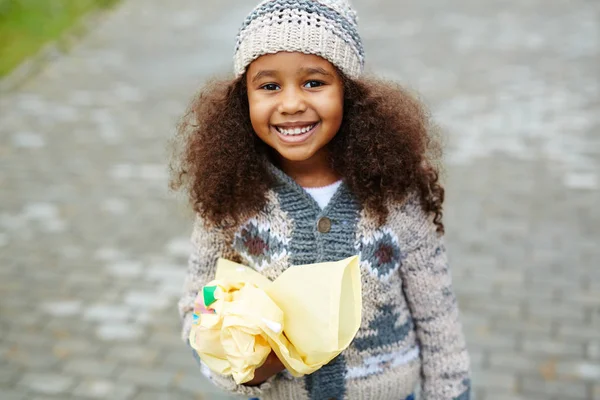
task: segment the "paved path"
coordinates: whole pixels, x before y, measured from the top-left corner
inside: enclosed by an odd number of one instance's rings
[[[0,399],[222,399],[198,375],[191,357],[179,341],[175,300],[182,284],[191,216],[166,192],[165,143],[191,94],[212,74],[230,72],[233,38],[240,21],[255,1],[128,0],[119,7],[69,55],[59,60],[16,92],[0,96]],[[476,1],[472,0],[412,2],[356,0],[371,69],[418,89],[447,133],[448,239],[457,290],[473,359],[478,400],[600,399],[600,106],[600,7],[595,0]]]

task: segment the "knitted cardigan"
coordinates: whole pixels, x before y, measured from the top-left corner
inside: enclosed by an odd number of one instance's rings
[[[374,215],[361,207],[345,184],[341,185],[325,209],[321,209],[311,196],[282,171],[271,166],[277,184],[267,193],[268,201],[263,210],[234,227],[213,227],[197,217],[192,236],[193,250],[190,258],[184,293],[179,302],[179,309],[183,322],[182,339],[187,342],[192,321],[193,301],[201,287],[214,278],[217,258],[223,257],[252,267],[272,280],[290,266],[340,260],[353,255],[360,255],[363,302],[361,327],[351,345],[331,362],[314,373],[301,378],[294,378],[287,372],[278,374],[258,387],[236,385],[232,378],[218,375],[200,363],[201,371],[217,386],[229,393],[264,399],[309,400],[337,399],[392,400],[403,399],[413,393],[421,378],[423,400],[469,400],[470,394],[469,361],[461,326],[443,242],[434,225],[422,209],[416,196],[409,197],[403,204],[390,204],[388,222],[380,227]]]

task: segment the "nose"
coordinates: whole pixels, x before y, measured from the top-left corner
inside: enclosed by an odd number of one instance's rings
[[[296,89],[297,88],[289,87],[283,90],[281,94],[278,110],[281,114],[289,114],[289,115],[305,112],[307,107],[305,100],[301,91]]]

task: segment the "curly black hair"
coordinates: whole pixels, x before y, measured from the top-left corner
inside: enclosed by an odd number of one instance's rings
[[[344,117],[339,131],[328,145],[333,169],[343,178],[360,203],[376,213],[382,225],[388,216],[387,201],[404,201],[410,193],[418,193],[423,210],[431,215],[439,233],[443,234],[442,211],[445,190],[439,182],[440,166],[438,162],[441,153],[438,130],[430,121],[430,117],[422,103],[396,83],[373,78],[350,79],[342,75],[344,90]],[[235,222],[260,210],[266,204],[266,194],[273,182],[263,160],[272,153],[254,132],[251,126],[245,74],[235,79],[211,82],[195,97],[181,121],[172,144],[174,148],[171,164],[171,189],[186,191],[193,209],[208,221],[218,225],[227,220]]]

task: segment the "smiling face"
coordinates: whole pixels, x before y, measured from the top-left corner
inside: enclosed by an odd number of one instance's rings
[[[321,161],[327,157],[326,146],[339,130],[343,115],[343,83],[338,73],[333,65],[321,57],[294,52],[281,52],[262,56],[251,63],[247,71],[247,87],[251,122],[254,130],[261,140],[271,147],[287,162],[304,162]]]

